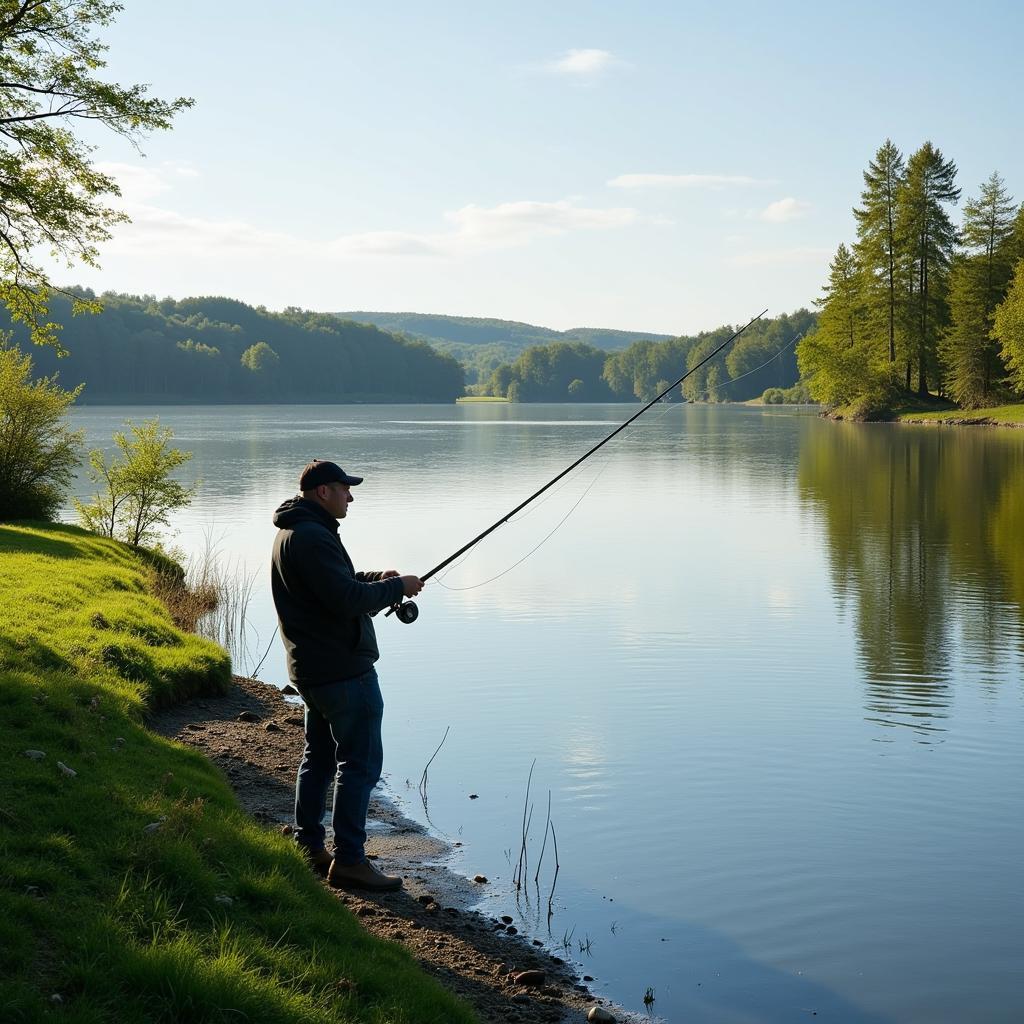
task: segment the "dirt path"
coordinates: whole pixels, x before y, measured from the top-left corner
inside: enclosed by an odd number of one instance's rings
[[[443,863],[449,848],[376,794],[370,809],[367,852],[383,871],[404,875],[406,887],[398,893],[378,894],[335,893],[372,934],[403,944],[427,972],[472,1004],[484,1024],[503,1022],[583,1022],[591,1006],[602,1005],[620,1021],[627,1019],[622,1011],[591,995],[566,962],[534,944],[529,938],[507,931],[510,924],[469,909],[480,898],[479,886],[447,869]],[[280,690],[264,683],[237,677],[227,696],[200,698],[156,715],[149,724],[155,731],[201,750],[226,773],[243,807],[257,819],[287,832],[292,815],[295,772],[303,749],[302,705],[285,699]],[[517,977],[526,972],[538,972],[523,979]]]

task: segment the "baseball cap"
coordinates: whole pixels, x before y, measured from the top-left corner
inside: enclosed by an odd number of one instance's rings
[[[363,478],[346,474],[336,463],[324,460],[313,460],[302,471],[299,482],[299,489],[303,491],[311,490],[321,485],[338,482],[354,486],[363,482]]]

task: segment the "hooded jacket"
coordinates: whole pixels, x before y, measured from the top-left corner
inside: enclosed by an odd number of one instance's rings
[[[382,579],[380,572],[357,572],[338,535],[338,522],[317,503],[296,496],[281,503],[272,520],[278,529],[273,548],[271,574],[272,592],[287,656],[289,678],[299,689],[356,677],[368,671],[378,659],[379,652],[370,615],[401,601],[405,588],[398,577]]]

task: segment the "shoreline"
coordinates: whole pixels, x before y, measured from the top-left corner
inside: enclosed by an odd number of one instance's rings
[[[616,1021],[648,1021],[652,1018],[631,1013],[592,993],[573,965],[544,947],[540,940],[518,931],[513,924],[472,908],[481,901],[487,883],[476,883],[446,866],[457,844],[449,844],[403,814],[393,799],[374,792],[367,824],[367,855],[385,871],[403,875],[406,886],[396,893],[369,893],[330,889],[371,934],[402,944],[425,971],[472,1006],[483,1024],[518,1021],[524,1024],[583,1022],[595,1005],[609,1012]],[[304,744],[301,703],[287,700],[284,693],[272,684],[236,676],[225,696],[202,696],[149,716],[146,724],[157,733],[199,749],[224,772],[244,810],[261,823],[290,834],[294,795],[294,778]]]

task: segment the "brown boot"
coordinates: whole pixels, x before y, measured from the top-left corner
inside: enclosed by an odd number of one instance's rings
[[[300,844],[299,847],[303,853],[314,872],[322,876],[327,872],[333,861],[333,857],[325,848],[313,849]]]
[[[341,865],[336,860],[331,863],[327,877],[329,885],[336,888],[344,888],[363,889],[373,891],[391,891],[400,889],[404,883],[402,877],[385,875],[379,871],[367,861],[351,865]]]

